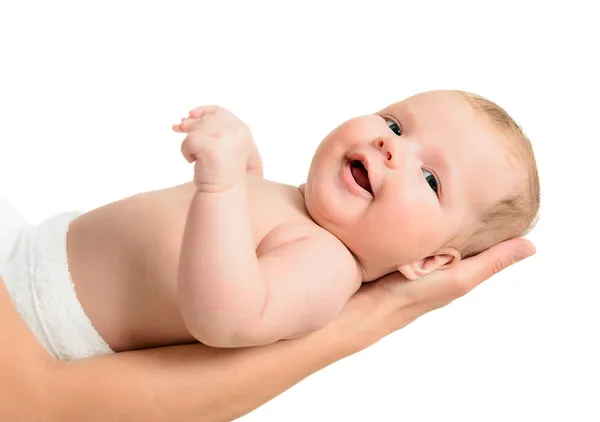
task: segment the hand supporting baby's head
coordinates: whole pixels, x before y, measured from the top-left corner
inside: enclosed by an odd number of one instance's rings
[[[364,270],[365,282],[399,269],[407,278],[417,278],[430,272],[452,266],[462,258],[473,255],[503,240],[525,234],[534,224],[539,208],[539,182],[535,161],[530,142],[510,116],[496,104],[473,94],[457,91],[433,91],[416,95],[372,115],[356,117],[335,128],[321,143],[314,156],[305,189],[306,208],[317,223],[337,236],[354,254]]]

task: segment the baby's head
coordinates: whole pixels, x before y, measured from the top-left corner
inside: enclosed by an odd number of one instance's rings
[[[459,91],[432,91],[413,96],[390,106],[375,114],[353,118],[333,130],[322,142],[314,155],[305,188],[305,198],[308,211],[315,222],[337,236],[356,257],[362,267],[364,280],[368,281],[397,270],[410,279],[456,264],[459,260],[476,254],[501,241],[526,234],[535,224],[539,208],[539,183],[535,159],[530,142],[510,116],[496,104],[476,95]]]

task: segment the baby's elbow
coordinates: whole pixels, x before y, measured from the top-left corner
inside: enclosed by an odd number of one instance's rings
[[[216,337],[207,338],[207,340],[202,342],[204,345],[215,348],[235,348],[252,347],[262,345],[251,341],[249,342],[236,337],[218,336],[214,336]]]
[[[250,325],[243,325],[232,324],[228,325],[223,325],[207,327],[206,326],[196,327],[187,327],[191,334],[201,343],[208,346],[218,348],[236,348],[262,346],[268,344],[276,342],[280,339],[275,335],[262,329],[258,329]]]
[[[186,328],[189,333],[193,337],[199,342],[208,346],[215,347],[224,347],[223,345],[227,343],[228,333],[222,327],[218,327],[215,325],[208,324],[194,315],[186,314],[182,312],[183,320]]]
[[[201,343],[207,346],[215,348],[229,348],[242,347],[234,343],[232,339],[223,333],[207,335],[206,333],[193,333],[192,335]]]
[[[204,320],[192,316],[184,317],[185,326],[189,332],[196,340],[205,345],[217,348],[233,348],[254,345],[252,339],[248,337],[245,327],[230,321],[227,322],[223,321],[220,322]]]
[[[198,341],[207,346],[218,348],[237,348],[258,346],[264,344],[259,339],[248,335],[242,331],[236,330],[224,330],[213,330],[209,331],[205,330],[193,332],[192,334]]]
[[[180,313],[187,330],[196,340],[205,345],[217,348],[231,348],[248,347],[264,345],[278,340],[273,332],[263,323],[259,309],[235,306],[212,306],[205,304],[200,305],[189,300],[181,300],[180,305]]]

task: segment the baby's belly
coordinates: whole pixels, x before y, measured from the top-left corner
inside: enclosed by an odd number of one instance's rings
[[[119,351],[186,343],[195,341],[186,329],[181,317],[177,300],[176,278],[179,253],[185,218],[185,214],[176,214],[167,219],[159,211],[142,213],[126,212],[113,204],[84,215],[73,221],[69,230],[67,250],[69,267],[78,298],[86,314],[98,332],[114,351]]]
[[[196,342],[186,328],[181,316],[177,298],[177,277],[181,244],[190,203],[195,191],[193,183],[134,196],[97,209],[76,219],[69,229],[67,250],[70,270],[78,297],[84,310],[100,335],[116,351]],[[307,219],[303,211],[303,200],[297,190],[250,177],[249,185],[251,218],[257,247],[274,227],[294,215],[294,219]],[[264,203],[272,203],[271,213],[264,213]]]

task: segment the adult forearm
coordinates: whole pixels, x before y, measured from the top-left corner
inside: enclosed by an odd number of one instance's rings
[[[331,338],[315,333],[300,339],[285,341],[263,347],[239,349],[217,349],[199,345],[181,346],[132,352],[68,363],[58,368],[52,379],[56,386],[53,390],[55,397],[54,420],[69,421],[174,421],[230,421],[247,413],[267,402],[311,374],[347,355]]]
[[[256,254],[256,247],[248,208],[245,183],[241,182],[225,191],[217,193],[196,192],[191,202],[183,240],[178,281],[178,292],[182,315],[190,332],[203,343],[219,347],[238,331],[243,330],[246,322],[258,319],[266,298],[266,288]]]
[[[342,340],[339,328],[325,329],[298,339],[255,348],[237,349],[217,349],[198,344],[120,353],[67,362],[55,360],[46,353],[20,318],[12,305],[0,277],[0,323],[5,342],[10,340],[10,347],[0,347],[0,421],[59,421],[63,422],[134,421],[156,422],[163,421],[230,421],[247,413],[265,403],[316,371],[357,350],[348,346],[346,336]]]

